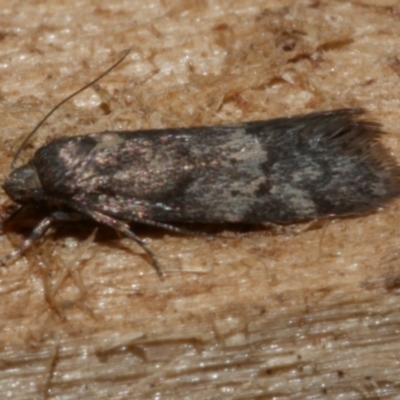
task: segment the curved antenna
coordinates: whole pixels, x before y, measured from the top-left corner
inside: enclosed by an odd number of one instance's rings
[[[23,141],[15,153],[11,165],[11,170],[15,169],[15,165],[18,158],[27,143],[31,138],[38,130],[48,119],[52,114],[69,100],[75,96],[82,92],[97,82],[119,65],[126,58],[130,51],[130,49],[125,51],[123,56],[115,63],[95,79],[90,82],[64,99],[51,109],[39,122],[35,127],[27,136]]]

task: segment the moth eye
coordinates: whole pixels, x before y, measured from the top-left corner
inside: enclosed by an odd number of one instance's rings
[[[41,201],[43,197],[43,190],[41,189],[33,189],[32,192],[32,199],[35,201]]]

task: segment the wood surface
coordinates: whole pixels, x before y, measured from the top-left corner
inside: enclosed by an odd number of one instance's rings
[[[211,226],[208,237],[177,235],[150,228],[135,229],[157,255],[165,273],[166,280],[161,282],[137,244],[93,223],[60,224],[23,257],[0,270],[0,398],[29,399],[400,399],[400,212],[400,201],[394,201],[385,209],[371,215],[270,229],[244,226]],[[137,0],[89,1],[38,0],[22,1],[0,0],[0,95],[1,129],[0,182],[9,174],[11,158],[20,140],[52,106],[108,68],[128,47],[132,50],[125,62],[93,87],[63,106],[40,130],[21,157],[26,161],[39,146],[57,137],[109,130],[190,126],[254,120],[343,107],[364,107],[388,132],[383,141],[400,161],[400,5],[399,1],[238,0],[178,1]],[[24,239],[39,217],[33,212],[0,237],[1,256],[10,251]],[[1,192],[1,217],[10,210],[11,201]]]

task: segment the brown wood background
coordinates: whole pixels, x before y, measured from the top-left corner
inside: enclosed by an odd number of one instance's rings
[[[400,204],[398,200],[377,214],[310,225],[297,225],[277,232],[261,229],[211,227],[226,237],[186,237],[151,229],[138,230],[158,256],[167,277],[162,283],[134,243],[94,224],[62,225],[45,237],[41,243],[16,262],[0,270],[0,391],[2,398],[25,399],[273,399],[392,399],[400,397],[400,231]],[[98,131],[195,125],[254,120],[341,107],[364,107],[388,132],[384,142],[397,155],[400,151],[400,5],[398,1],[281,1],[267,0],[141,1],[0,0],[0,94],[1,136],[0,179],[3,183],[19,138],[31,129],[53,105],[112,65],[124,49],[132,48],[127,60],[105,79],[61,108],[36,136],[23,156],[27,159],[37,147],[54,137]],[[0,254],[6,254],[23,239],[36,220],[30,214],[22,223],[27,230],[11,230],[1,237]],[[0,199],[3,218],[10,202],[3,192]]]

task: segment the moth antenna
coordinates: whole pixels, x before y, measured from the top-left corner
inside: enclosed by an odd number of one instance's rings
[[[13,157],[11,165],[11,170],[14,170],[16,162],[25,146],[32,137],[38,130],[48,119],[52,114],[68,101],[94,84],[100,80],[114,69],[121,63],[122,63],[129,53],[131,49],[126,50],[121,58],[99,76],[87,84],[64,99],[51,109],[39,122],[34,128],[26,137],[20,145]]]

